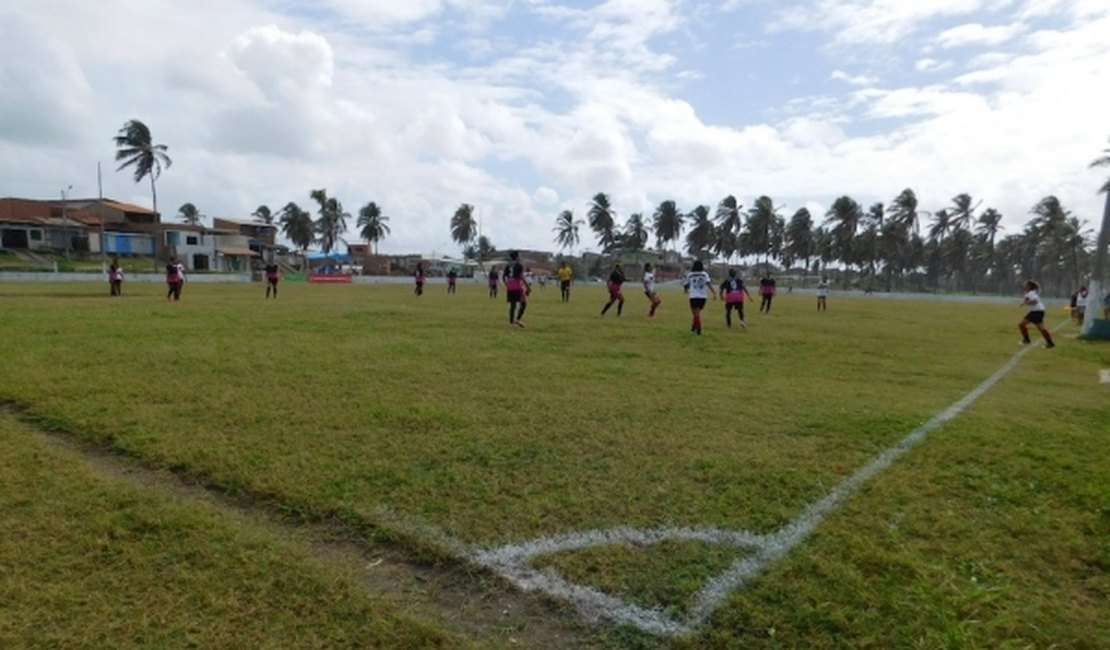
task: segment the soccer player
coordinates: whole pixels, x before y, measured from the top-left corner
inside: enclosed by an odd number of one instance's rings
[[[118,260],[114,259],[109,268],[108,274],[110,287],[110,296],[121,297],[121,287],[123,279],[123,273],[122,269],[118,264]]]
[[[643,280],[644,292],[650,302],[650,310],[648,314],[648,318],[654,318],[657,309],[661,301],[656,290],[656,281],[652,263],[645,263],[644,268]]]
[[[569,302],[570,287],[573,276],[573,271],[568,262],[564,261],[558,270],[558,277],[561,292],[562,302],[566,303]]]
[[[278,292],[278,284],[280,277],[280,271],[278,265],[271,261],[265,268],[265,273],[267,285],[266,290],[266,298],[269,299],[272,293],[274,298],[276,299]]]
[[[760,279],[760,285],[761,301],[760,312],[770,312],[772,300],[776,292],[776,282],[769,271]]]
[[[700,336],[702,332],[701,313],[707,303],[708,293],[712,293],[715,300],[717,295],[709,275],[704,270],[704,266],[700,260],[696,260],[683,282],[683,287],[688,296],[692,315],[691,331]]]
[[[827,277],[823,277],[821,281],[817,285],[817,311],[827,311],[827,297],[829,293],[830,287]]]
[[[488,276],[489,297],[492,299],[496,299],[498,292],[499,278],[499,274],[496,266],[492,266]]]
[[[1031,280],[1024,283],[1023,288],[1024,293],[1022,305],[1028,307],[1029,310],[1018,326],[1022,336],[1022,344],[1027,345],[1031,343],[1027,326],[1032,323],[1040,332],[1045,341],[1045,348],[1055,347],[1051,334],[1044,326],[1045,307],[1038,294],[1039,286]]]
[[[167,301],[172,300],[176,301],[180,300],[182,286],[185,280],[184,266],[176,261],[171,261],[166,267],[166,280],[168,287],[168,292],[166,298]]]
[[[414,294],[419,297],[423,295],[423,290],[425,282],[425,275],[422,263],[418,263],[414,272],[415,284]]]
[[[458,274],[453,267],[447,274],[447,278],[448,284],[447,291],[450,295],[456,293],[457,287],[456,288]]]
[[[736,269],[729,269],[728,277],[720,287],[720,295],[725,297],[726,319],[726,325],[731,329],[732,321],[731,315],[734,308],[737,313],[741,327],[747,329],[744,313],[744,304],[745,296],[750,300],[751,296],[742,279],[737,276]]]
[[[519,262],[519,253],[513,250],[510,254],[510,262],[506,267],[503,276],[506,287],[507,300],[509,304],[509,324],[524,328],[522,320],[527,304],[526,299],[531,290],[530,285],[525,278],[523,265]],[[519,313],[517,310],[519,304]]]
[[[602,310],[600,315],[604,316],[613,304],[618,303],[617,312],[618,318],[621,314],[623,309],[624,301],[621,285],[626,281],[621,264],[618,262],[614,266],[607,283],[607,288],[610,296],[609,300]]]

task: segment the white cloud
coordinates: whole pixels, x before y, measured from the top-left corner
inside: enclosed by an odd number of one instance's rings
[[[948,49],[970,45],[983,45],[992,46],[1007,42],[1023,31],[1024,26],[1020,24],[986,27],[978,23],[969,23],[943,31],[937,38],[938,44],[943,48]]]
[[[865,75],[850,75],[840,70],[835,70],[830,75],[830,79],[842,81],[850,85],[859,86],[870,86],[878,83],[878,78]]]
[[[968,15],[978,11],[983,4],[983,0],[930,0],[926,2],[907,2],[903,0],[816,0],[811,3],[798,4],[782,10],[776,21],[769,26],[774,30],[819,30],[831,34],[834,43],[841,45],[891,44],[922,28],[931,18]]]
[[[923,58],[915,62],[914,69],[920,72],[935,72],[944,70],[952,67],[951,61],[941,61],[930,58]]]

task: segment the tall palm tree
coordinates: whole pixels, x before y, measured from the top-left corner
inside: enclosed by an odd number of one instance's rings
[[[374,252],[377,256],[378,249],[377,244],[391,232],[387,224],[389,217],[383,215],[379,206],[374,202],[370,202],[359,210],[357,224],[360,229],[360,237],[373,247]]]
[[[950,219],[951,228],[955,230],[964,229],[970,229],[975,220],[973,213],[978,206],[978,203],[972,205],[973,201],[970,195],[962,193],[952,199],[953,203]]]
[[[152,195],[152,208],[156,221],[161,221],[157,208],[157,199],[155,181],[164,168],[168,169],[173,163],[166,153],[168,147],[163,144],[154,144],[149,128],[141,121],[133,119],[124,124],[114,139],[117,149],[114,160],[123,161],[117,169],[118,172],[129,166],[134,166],[133,178],[136,183],[149,176]]]
[[[829,233],[833,255],[848,267],[857,262],[853,243],[863,217],[862,208],[855,200],[847,196],[837,198],[827,212],[825,224],[830,227]]]
[[[1097,158],[1090,163],[1089,168],[1104,167],[1110,167],[1110,147],[1103,150],[1103,155]],[[1098,192],[1108,194],[1110,197],[1110,177],[1100,188]]]
[[[270,226],[274,220],[274,216],[271,210],[268,206],[263,204],[258,206],[254,212],[250,215],[255,218],[256,221]]]
[[[915,194],[912,189],[906,188],[892,201],[888,213],[888,221],[897,225],[908,238],[911,233],[917,233],[919,228],[918,213],[918,202]]]
[[[556,219],[556,223],[553,229],[556,233],[555,242],[564,250],[569,249],[572,256],[574,246],[578,244],[580,240],[579,231],[580,226],[584,223],[582,220],[576,220],[572,211],[568,209],[561,212]]]
[[[933,214],[932,219],[932,223],[929,229],[929,241],[934,242],[943,242],[953,229],[952,219],[947,209],[942,208]]]
[[[201,215],[195,205],[191,203],[186,203],[179,207],[179,215],[185,223],[192,225],[198,225],[200,222],[203,215]]]
[[[316,230],[319,235],[318,241],[324,253],[329,253],[334,249],[346,227],[346,220],[350,215],[344,211],[340,202],[333,197],[328,197],[325,188],[310,191],[310,198],[318,202],[320,216],[315,225]]]
[[[705,258],[707,253],[713,246],[716,240],[717,230],[710,216],[710,208],[706,205],[699,205],[693,210],[688,215],[692,225],[686,237],[687,251],[690,255],[700,259]]]
[[[810,268],[810,260],[816,253],[816,243],[813,230],[813,220],[811,214],[807,208],[803,207],[797,210],[791,218],[785,230],[785,251],[793,260],[804,260],[806,270]]]
[[[622,234],[623,245],[627,250],[634,251],[641,251],[645,249],[649,238],[649,233],[646,226],[643,221],[642,213],[633,213],[629,218],[624,227]]]
[[[763,195],[758,198],[748,212],[748,219],[740,240],[742,255],[763,256],[765,264],[769,262],[772,255],[776,255],[781,249],[783,227],[780,218],[777,213],[780,208],[775,206],[770,197]]]
[[[654,212],[653,217],[653,229],[657,243],[657,247],[664,248],[667,243],[678,241],[683,227],[683,215],[673,200],[666,200],[661,202]]]
[[[281,209],[279,219],[283,234],[298,248],[304,253],[314,240],[315,234],[315,227],[311,215],[293,202],[289,202]]]
[[[615,220],[615,212],[612,207],[608,196],[603,193],[597,193],[592,200],[587,215],[588,222],[598,239],[598,243],[603,253],[611,252],[619,242],[619,234],[616,229]]]
[[[451,239],[464,248],[473,243],[477,235],[477,229],[478,225],[474,215],[475,209],[473,205],[465,203],[461,203],[455,211],[450,221]]]
[[[743,225],[741,211],[742,207],[734,196],[728,195],[719,202],[715,214],[715,219],[717,228],[716,239],[714,246],[714,252],[727,260],[733,257],[739,250],[739,239]]]

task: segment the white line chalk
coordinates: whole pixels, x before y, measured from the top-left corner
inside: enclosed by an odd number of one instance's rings
[[[493,570],[511,583],[526,591],[538,590],[573,603],[588,620],[604,618],[659,635],[670,636],[690,634],[703,624],[731,593],[741,588],[804,541],[824,518],[838,508],[867,481],[885,469],[919,443],[931,432],[960,414],[1012,370],[1032,348],[1026,347],[1017,352],[1009,361],[959,400],[918,427],[839,484],[825,497],[811,504],[799,515],[773,534],[764,535],[742,530],[731,531],[712,528],[670,528],[638,529],[623,527],[567,533],[473,552],[469,557],[475,563]],[[624,543],[652,545],[667,540],[698,541],[752,549],[753,553],[737,560],[725,571],[709,580],[691,600],[685,617],[677,620],[658,609],[644,608],[591,588],[571,583],[551,571],[540,571],[527,564],[535,557],[559,552]]]

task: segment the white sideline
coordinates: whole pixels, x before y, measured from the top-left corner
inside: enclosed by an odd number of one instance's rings
[[[672,528],[638,529],[623,527],[567,533],[473,552],[469,557],[474,563],[487,567],[524,591],[537,590],[572,603],[589,620],[604,618],[659,635],[671,636],[689,634],[705,622],[728,596],[801,544],[827,515],[833,512],[864,483],[886,468],[920,442],[931,432],[960,414],[1012,370],[1033,346],[1027,346],[1017,352],[1002,367],[960,399],[916,428],[839,484],[825,497],[811,504],[798,516],[774,533],[766,535],[740,530],[729,531],[712,528]],[[621,543],[652,545],[667,540],[701,541],[754,550],[752,554],[736,560],[726,571],[714,577],[691,599],[686,616],[679,621],[658,609],[644,608],[588,587],[571,583],[549,570],[542,571],[529,566],[529,559],[546,554]]]

